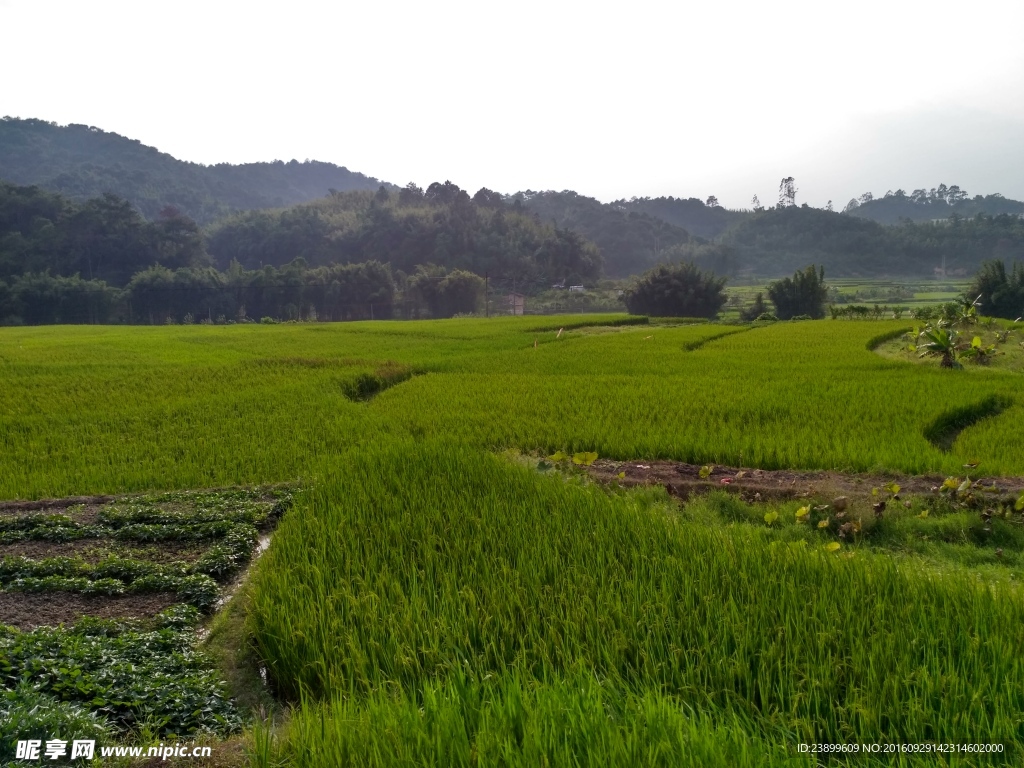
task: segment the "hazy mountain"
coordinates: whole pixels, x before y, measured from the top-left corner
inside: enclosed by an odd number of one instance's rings
[[[182,161],[132,139],[84,125],[59,126],[39,119],[0,118],[0,180],[23,185],[36,185],[81,201],[109,192],[128,200],[149,219],[155,219],[166,206],[173,206],[201,224],[235,211],[282,207],[322,197],[332,191],[377,190],[381,181],[329,163],[310,161],[271,162],[237,165],[221,164],[208,166]]]

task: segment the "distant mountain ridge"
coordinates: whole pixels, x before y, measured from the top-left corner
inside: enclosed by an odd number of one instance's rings
[[[1024,202],[1006,198],[1002,194],[977,195],[971,197],[956,185],[947,188],[945,184],[940,184],[937,188],[915,190],[908,194],[904,190],[888,191],[883,197],[875,198],[869,192],[849,202],[843,212],[856,217],[867,219],[886,225],[894,225],[907,222],[923,222],[944,220],[952,216],[970,218],[979,214],[994,216],[1006,214],[1019,216],[1024,215]]]
[[[93,210],[128,215],[103,194],[117,195],[161,228],[186,227],[181,214],[204,226],[191,234],[217,257],[236,248],[240,263],[280,263],[300,255],[317,263],[334,257],[358,261],[371,258],[411,267],[410,252],[445,264],[457,251],[461,268],[486,265],[504,230],[499,216],[495,228],[480,227],[468,213],[474,206],[482,212],[506,206],[510,215],[527,214],[565,240],[565,231],[576,233],[599,247],[605,277],[625,278],[667,261],[691,260],[720,274],[777,276],[816,262],[835,276],[926,275],[943,268],[970,274],[986,259],[1024,260],[1024,203],[995,194],[971,197],[958,186],[890,192],[876,199],[869,192],[847,204],[842,213],[793,204],[747,210],[728,210],[714,198],[635,198],[604,203],[573,191],[523,191],[505,195],[482,188],[473,197],[449,182],[433,184],[425,191],[410,183],[404,189],[326,162],[298,161],[205,166],[178,160],[136,140],[84,125],[61,126],[41,120],[0,119],[0,182],[32,186],[70,198],[77,206],[93,200],[82,212],[60,201],[43,201],[25,190],[8,191],[13,208],[28,210],[36,203],[68,214],[41,217],[52,221],[88,217]],[[379,200],[357,216],[360,222],[326,226],[328,213],[347,192]],[[419,226],[443,210],[433,204],[450,193],[458,197],[450,227]],[[41,225],[31,217],[12,228],[31,240]],[[427,216],[405,216],[420,198],[432,200]],[[402,210],[401,222],[417,231],[400,236],[388,217]],[[7,242],[11,253],[18,251],[16,238]],[[386,201],[397,194],[397,208]]]
[[[183,161],[132,139],[84,125],[62,126],[42,120],[5,117],[0,120],[0,180],[22,185],[35,185],[81,201],[110,192],[131,202],[149,219],[155,219],[165,207],[172,206],[202,224],[237,211],[284,207],[326,196],[331,191],[377,190],[382,181],[330,163],[314,161],[267,162],[236,165],[222,164],[207,166]]]

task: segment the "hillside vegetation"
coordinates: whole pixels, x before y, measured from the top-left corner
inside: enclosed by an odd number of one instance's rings
[[[938,268],[969,277],[986,260],[997,259],[1010,262],[1024,258],[1024,219],[1006,214],[995,216],[979,215],[971,219],[955,219],[932,223],[906,223],[896,226],[885,226],[862,218],[808,207],[787,206],[756,212],[743,219],[722,235],[721,242],[735,250],[735,260],[740,268],[758,275],[786,274],[811,263],[823,265],[829,274],[837,277],[902,276],[930,276]]]
[[[717,238],[731,226],[748,216],[749,211],[731,210],[718,205],[712,197],[712,206],[696,198],[687,198],[662,197],[654,198],[645,197],[614,201],[611,206],[627,211],[645,214],[686,230],[697,237],[709,239]]]
[[[645,271],[664,258],[674,248],[696,244],[701,242],[684,229],[642,212],[628,210],[622,206],[605,204],[572,191],[555,192],[551,191],[540,192],[526,191],[508,197],[511,202],[520,204],[544,222],[550,222],[559,227],[576,231],[597,245],[604,257],[607,275],[614,277],[625,277]]]
[[[60,126],[37,119],[0,118],[0,179],[22,185],[37,185],[80,201],[110,193],[130,201],[146,218],[154,219],[169,205],[202,224],[233,211],[287,206],[325,196],[332,188],[339,191],[377,189],[381,181],[330,163],[292,160],[237,165],[223,164],[208,166],[182,161],[132,139],[85,125]]]
[[[977,195],[971,197],[956,185],[947,188],[945,184],[940,184],[937,188],[913,190],[910,194],[901,189],[894,191],[890,190],[882,197],[876,198],[870,193],[866,193],[859,198],[850,201],[843,211],[854,216],[871,220],[884,224],[896,224],[908,221],[919,222],[942,221],[951,217],[970,218],[979,215],[995,216],[1006,214],[1019,216],[1024,214],[1024,202],[1005,198],[1002,194]]]
[[[593,281],[601,274],[602,260],[596,248],[574,232],[543,223],[485,189],[473,196],[450,182],[431,184],[425,191],[411,184],[397,193],[381,188],[373,194],[363,192],[335,193],[321,200],[284,210],[240,214],[211,226],[208,235],[209,249],[217,264],[224,267],[235,261],[248,268],[283,264],[300,257],[310,265],[377,259],[409,274],[419,265],[433,264],[511,279],[516,276],[522,285]]]

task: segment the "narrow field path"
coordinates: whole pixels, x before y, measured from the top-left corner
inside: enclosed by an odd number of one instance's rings
[[[598,460],[587,469],[591,477],[602,483],[617,483],[624,486],[649,485],[664,485],[671,495],[683,498],[713,490],[723,490],[737,493],[747,500],[761,500],[832,495],[854,498],[870,497],[873,490],[894,482],[900,485],[902,494],[919,495],[936,493],[947,478],[941,475],[861,474],[834,471],[768,470],[724,466],[688,464],[680,462],[635,460],[625,461]],[[1024,477],[988,477],[974,468],[964,467],[961,477],[982,480],[985,488],[994,487],[994,497],[1004,494],[1018,494],[1024,490]]]

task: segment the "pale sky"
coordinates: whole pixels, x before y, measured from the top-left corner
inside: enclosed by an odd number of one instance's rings
[[[483,185],[499,191],[571,189],[606,201],[626,196],[716,196],[728,207],[747,207],[753,193],[771,205],[781,176],[795,176],[799,203],[841,205],[861,192],[957,184],[972,194],[996,192],[1024,200],[1024,1],[862,0],[856,3],[786,1],[572,2],[324,2],[48,0],[0,0],[0,115],[92,125],[142,141],[182,159],[203,163],[320,159],[399,184],[449,179],[472,192]]]

